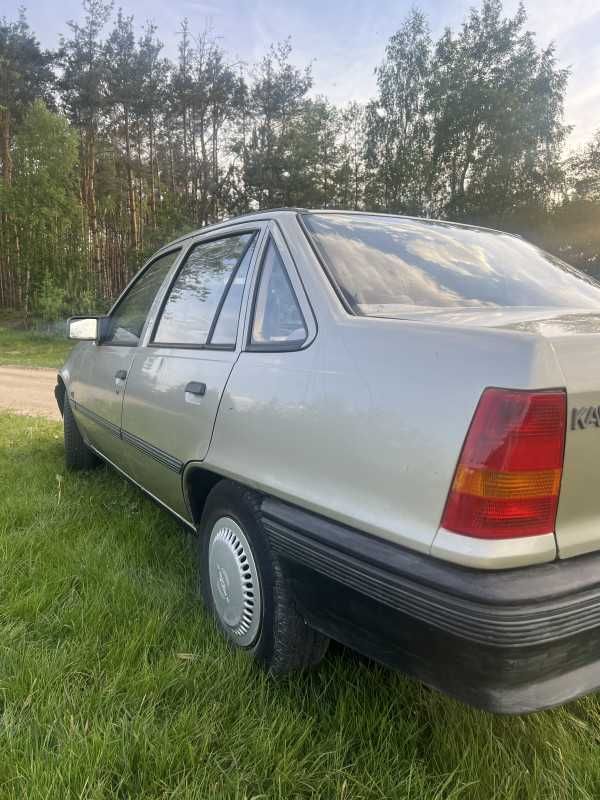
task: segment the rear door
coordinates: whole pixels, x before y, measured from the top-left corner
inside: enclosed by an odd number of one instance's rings
[[[128,470],[132,477],[173,510],[184,517],[188,516],[183,497],[181,475],[184,464],[191,460],[203,460],[208,449],[221,396],[239,352],[241,319],[247,293],[247,279],[253,266],[263,232],[261,224],[230,227],[226,233],[208,235],[191,245],[161,303],[144,345],[137,350],[128,378],[123,411],[122,437],[127,448]]]
[[[151,306],[168,273],[180,254],[180,248],[174,248],[153,258],[128,287],[110,312],[108,330],[101,343],[97,345],[91,345],[74,376],[69,389],[71,402],[79,424],[92,444],[104,455],[119,466],[123,464],[124,450],[120,436],[122,405],[127,376],[136,353]]]

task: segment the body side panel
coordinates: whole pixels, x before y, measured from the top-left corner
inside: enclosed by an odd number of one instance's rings
[[[489,331],[468,331],[418,323],[348,317],[340,322],[320,315],[318,337],[307,351],[296,353],[242,353],[226,387],[207,461],[218,471],[301,506],[392,541],[429,553],[435,536],[464,438],[482,390],[491,384],[519,388],[549,388],[561,383],[552,350],[542,340],[524,334]],[[482,558],[480,566],[494,566],[495,554],[491,552],[489,562]],[[502,554],[503,566],[514,565],[506,550]],[[555,558],[554,541],[543,558]],[[523,558],[515,544],[516,560]]]

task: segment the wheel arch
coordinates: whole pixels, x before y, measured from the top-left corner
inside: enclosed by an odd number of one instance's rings
[[[227,479],[224,476],[201,464],[192,462],[185,467],[182,479],[184,499],[187,507],[189,509],[194,525],[199,526],[207,498],[213,488],[220,482]]]
[[[64,416],[64,407],[66,395],[66,385],[60,373],[57,373],[57,381],[54,392],[56,400],[61,416]]]

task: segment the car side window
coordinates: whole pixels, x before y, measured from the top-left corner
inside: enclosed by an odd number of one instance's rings
[[[201,346],[207,344],[212,325],[221,303],[255,234],[251,232],[199,243],[189,253],[170,290],[153,339],[154,344]]]
[[[308,337],[307,327],[296,296],[281,257],[273,240],[270,238],[262,264],[259,288],[256,296],[250,344],[260,346],[301,345]]]
[[[163,282],[168,272],[180,253],[177,249],[155,259],[140,275],[135,281],[109,318],[107,334],[103,338],[103,343],[136,346],[139,341],[147,316],[155,297]]]

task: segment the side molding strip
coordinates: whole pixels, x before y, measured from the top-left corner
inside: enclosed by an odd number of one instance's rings
[[[121,436],[123,440],[132,446],[178,474],[182,472],[184,463],[162,450],[147,442],[139,437],[122,429]]]
[[[71,399],[70,403],[76,410],[110,432],[114,436],[121,439],[125,442],[169,469],[177,474],[181,474],[184,465],[183,462],[139,437],[120,428],[113,423]]]
[[[76,410],[97,424],[103,427],[116,437],[121,438],[119,427],[92,411],[83,406],[78,402],[71,398],[69,401],[70,405]]]

